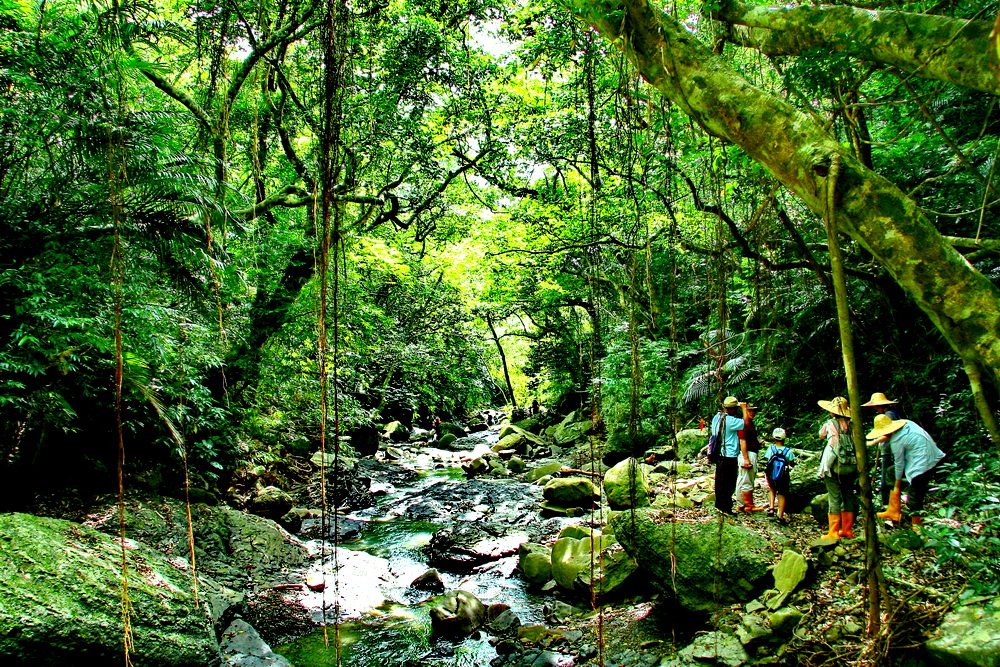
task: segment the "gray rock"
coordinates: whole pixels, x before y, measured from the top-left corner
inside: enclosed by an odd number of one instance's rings
[[[676,436],[676,448],[678,457],[683,460],[694,458],[707,443],[710,436],[710,430],[707,428],[702,430],[696,429],[687,429],[679,431]]]
[[[267,486],[257,491],[250,502],[249,509],[253,514],[277,521],[293,508],[294,503],[290,494],[274,486]]]
[[[469,592],[461,590],[448,591],[435,606],[431,608],[430,615],[433,635],[452,637],[466,637],[481,626],[486,618],[486,608],[478,598]]]
[[[540,478],[558,473],[563,467],[562,463],[555,462],[543,465],[534,468],[525,474],[525,479],[528,482],[533,482],[540,479]]]
[[[291,663],[281,655],[275,654],[263,640],[254,628],[241,619],[235,619],[223,633],[220,645],[221,660],[222,667],[292,667]]]
[[[1000,598],[996,598],[989,607],[979,603],[958,607],[947,615],[938,630],[935,637],[926,643],[927,652],[936,663],[948,667],[1000,667]]]
[[[445,589],[445,585],[438,571],[434,568],[430,568],[411,582],[410,587],[437,593],[443,593]]]

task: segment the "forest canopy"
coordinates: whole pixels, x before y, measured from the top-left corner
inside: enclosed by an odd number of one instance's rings
[[[844,252],[861,381],[866,392],[885,391],[951,448],[953,462],[995,466],[997,384],[1000,362],[995,165],[998,149],[996,46],[989,38],[996,6],[980,3],[758,7],[739,3],[650,5],[644,2],[253,2],[5,3],[0,10],[0,415],[5,503],[45,488],[107,487],[114,478],[118,419],[131,471],[158,469],[135,483],[176,487],[186,461],[211,485],[225,485],[237,471],[310,451],[324,432],[325,377],[331,377],[330,436],[392,421],[462,418],[489,407],[519,408],[536,398],[555,409],[594,406],[608,433],[684,429],[713,414],[719,396],[736,393],[763,405],[765,422],[812,434],[816,399],[846,393],[824,220],[833,220]]]

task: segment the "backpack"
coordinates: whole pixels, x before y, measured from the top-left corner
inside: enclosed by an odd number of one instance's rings
[[[838,433],[838,441],[836,452],[836,459],[839,466],[857,466],[857,461],[856,454],[852,440],[848,431],[842,431],[840,427],[839,420],[833,420]]]
[[[710,463],[718,463],[722,456],[722,452],[724,445],[724,436],[726,425],[725,415],[720,419],[718,432],[712,433],[709,439],[707,449],[707,458]]]
[[[779,450],[776,449],[775,453],[768,459],[765,469],[765,474],[768,480],[773,483],[781,481],[785,479],[789,476],[789,471],[793,464],[788,461],[787,457],[791,450],[787,446]]]

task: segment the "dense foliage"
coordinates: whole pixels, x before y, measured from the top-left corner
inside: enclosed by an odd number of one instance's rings
[[[48,488],[107,489],[114,480],[118,413],[115,405],[116,333],[122,334],[122,425],[128,470],[159,471],[134,477],[134,483],[177,489],[185,459],[208,486],[221,487],[239,466],[312,451],[320,434],[322,371],[332,378],[340,432],[397,419],[428,425],[433,417],[465,418],[486,407],[520,407],[536,398],[556,410],[595,404],[608,432],[675,431],[710,416],[719,397],[734,392],[759,404],[764,427],[783,425],[796,445],[815,447],[816,400],[846,393],[822,223],[738,148],[703,133],[678,108],[659,99],[618,52],[550,1],[354,4],[332,24],[347,46],[334,54],[344,74],[334,104],[327,105],[326,5],[300,0],[255,3],[227,0],[217,3],[7,4],[0,12],[0,436],[0,479],[8,507]],[[998,130],[994,96],[920,79],[829,51],[771,58],[723,43],[725,26],[691,13],[690,28],[754,80],[829,122],[836,136],[917,200],[945,235],[986,239],[996,236],[994,176]],[[996,470],[960,363],[933,326],[859,245],[845,240],[852,311],[864,388],[891,394],[949,450],[956,491],[969,470]],[[321,161],[330,114],[336,118],[333,222],[338,230],[326,330],[320,331]],[[995,490],[954,496],[963,511],[995,512]],[[998,274],[996,255],[980,249],[967,256],[991,280]],[[317,363],[320,335],[334,347],[324,370]],[[972,18],[981,8],[961,5],[951,11]]]

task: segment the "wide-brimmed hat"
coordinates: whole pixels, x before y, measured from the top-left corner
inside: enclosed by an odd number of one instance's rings
[[[836,397],[830,401],[824,400],[819,400],[818,405],[825,410],[834,414],[848,418],[851,418],[850,409],[847,399],[840,397]]]
[[[734,408],[739,407],[739,399],[734,396],[729,396],[724,399],[723,403],[723,407],[728,408]]]
[[[774,440],[784,440],[786,437],[786,431],[782,428],[778,427],[773,430],[771,435]]]
[[[890,434],[902,428],[908,420],[893,420],[890,416],[883,414],[875,416],[874,423],[874,429],[867,434],[866,438],[870,440],[878,438],[885,435]]]
[[[871,400],[863,404],[864,407],[872,407],[882,405],[893,405],[898,404],[898,401],[888,399],[884,393],[877,392],[872,394]]]

